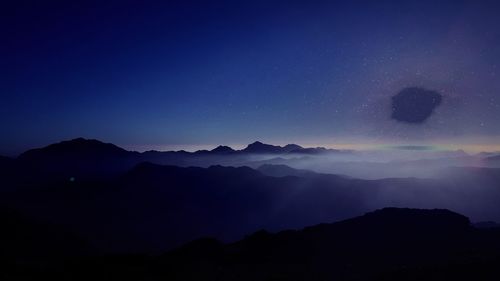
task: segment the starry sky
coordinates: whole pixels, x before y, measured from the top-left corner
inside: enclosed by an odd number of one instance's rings
[[[28,148],[77,137],[94,138],[139,150],[180,148],[193,149],[225,144],[237,147],[256,140],[279,144],[294,143],[326,146],[382,143],[495,146],[500,140],[500,1],[188,1],[123,1],[12,1],[1,4],[0,85],[0,154],[16,154]],[[424,123],[417,124],[400,123],[391,118],[391,97],[406,87],[419,87],[440,93],[443,100]]]

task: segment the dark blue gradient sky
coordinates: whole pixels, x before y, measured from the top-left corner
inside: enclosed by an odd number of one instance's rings
[[[339,143],[466,143],[497,144],[500,136],[500,1],[161,1],[11,1],[10,7],[2,3],[1,17],[0,154],[18,153],[27,148],[79,136],[99,139],[137,149],[203,146],[221,144],[243,144],[256,140],[280,143],[334,144]],[[390,97],[403,88],[415,86],[443,93],[443,102],[424,124],[401,124],[390,118]]]

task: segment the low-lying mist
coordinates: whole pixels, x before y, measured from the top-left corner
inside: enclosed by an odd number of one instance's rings
[[[357,151],[341,151],[313,154],[289,153],[285,155],[268,153],[264,154],[231,155],[219,156],[203,156],[195,157],[183,164],[187,166],[193,166],[208,167],[212,165],[235,166],[248,166],[254,168],[267,164],[278,165],[285,165],[297,169],[305,169],[320,173],[334,174],[363,179],[404,178],[410,177],[425,178],[435,178],[447,173],[448,168],[459,167],[500,167],[496,161],[487,161],[491,157],[486,157],[482,154],[468,154],[461,150],[454,151],[387,148],[388,149]]]

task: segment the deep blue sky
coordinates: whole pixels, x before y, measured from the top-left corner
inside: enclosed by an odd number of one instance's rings
[[[244,144],[257,139],[277,143],[297,142],[318,144],[392,142],[467,142],[496,143],[500,134],[500,16],[500,4],[488,1],[163,1],[13,1],[8,7],[2,3],[1,14],[0,154],[14,154],[28,148],[79,136],[99,139],[137,149],[203,146],[221,144]],[[390,118],[388,100],[403,87],[418,86],[440,91],[444,96],[443,103],[424,125],[399,124]]]

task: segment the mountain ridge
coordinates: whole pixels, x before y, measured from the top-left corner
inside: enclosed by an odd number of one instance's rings
[[[177,280],[175,276],[189,277],[190,280],[203,280],[217,277],[217,280],[232,280],[236,275],[238,280],[413,280],[410,276],[422,276],[422,280],[450,280],[467,280],[481,272],[486,276],[498,272],[493,265],[497,263],[495,253],[500,251],[500,237],[492,232],[474,228],[467,217],[445,209],[383,208],[360,216],[337,222],[306,227],[300,230],[289,230],[273,233],[263,230],[255,232],[234,243],[225,244],[214,239],[206,238],[196,240],[166,254],[161,258],[164,275]],[[471,262],[469,256],[481,255],[485,268]],[[446,276],[436,275],[436,267],[445,272]],[[473,269],[474,275],[469,275],[462,268]]]
[[[142,154],[147,153],[185,153],[189,154],[206,153],[245,153],[271,153],[275,154],[298,153],[306,154],[310,152],[318,153],[319,152],[339,152],[341,151],[348,152],[351,150],[345,150],[329,149],[322,147],[313,147],[305,148],[296,144],[288,144],[284,146],[274,145],[268,144],[258,141],[248,144],[246,148],[240,150],[236,150],[227,145],[220,145],[211,150],[201,150],[190,152],[182,150],[174,151],[162,151],[152,150],[143,152],[139,152],[126,150],[114,144],[105,142],[95,139],[88,139],[81,137],[74,139],[53,143],[43,147],[30,149],[20,154],[17,158],[24,158],[36,153],[45,152],[59,152],[71,150],[83,151],[95,151],[121,153],[125,152]]]
[[[235,242],[226,243],[210,237],[197,238],[169,251],[156,255],[129,254],[115,255],[88,255],[72,256],[67,252],[58,253],[58,259],[49,259],[53,266],[38,266],[47,262],[45,255],[38,256],[35,263],[23,263],[23,256],[17,256],[14,250],[3,257],[12,264],[2,272],[12,280],[34,280],[38,279],[65,280],[219,280],[267,281],[272,280],[399,280],[490,280],[499,274],[500,231],[474,227],[466,216],[444,209],[421,209],[388,207],[339,221],[308,226],[300,229],[271,232],[264,230],[256,231]],[[80,244],[64,238],[61,242],[51,241],[50,246],[63,249]],[[23,245],[25,237],[19,236],[14,246]],[[23,229],[34,230],[30,224]],[[34,233],[28,233],[28,238]]]

